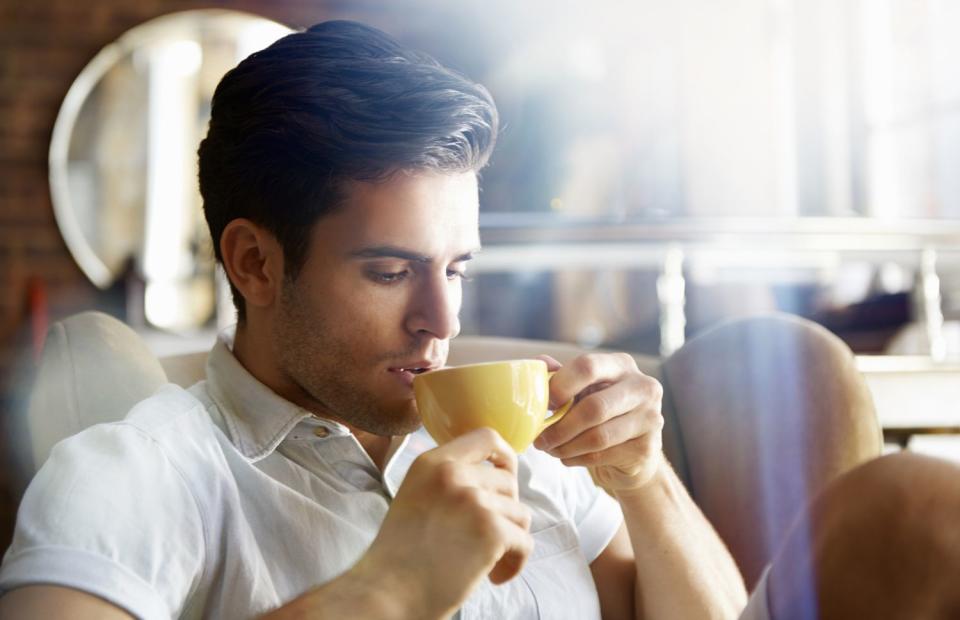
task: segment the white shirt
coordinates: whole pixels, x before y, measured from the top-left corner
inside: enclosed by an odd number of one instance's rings
[[[350,432],[340,424],[320,419],[282,398],[252,377],[231,354],[229,337],[220,338],[207,362],[207,379],[186,390],[170,384],[136,406],[122,422],[94,426],[58,444],[29,487],[20,508],[14,538],[0,568],[0,591],[37,583],[68,586],[95,594],[142,618],[253,618],[341,574],[354,564],[370,545],[413,459],[436,444],[422,431],[395,441],[382,475]],[[583,468],[567,468],[546,454],[531,448],[519,458],[520,497],[533,511],[534,552],[520,576],[499,587],[484,581],[460,610],[461,618],[599,618],[599,605],[589,565],[606,546],[623,520],[617,503],[596,488]]]

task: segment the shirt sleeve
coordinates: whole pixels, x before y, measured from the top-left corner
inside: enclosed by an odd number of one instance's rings
[[[25,585],[47,584],[72,587],[105,599],[138,617],[149,619],[177,617],[202,577],[204,540],[202,522],[197,504],[178,470],[155,441],[139,429],[124,423],[97,425],[58,444],[30,484],[19,509],[13,541],[0,566],[0,593]]]
[[[569,467],[562,464],[560,460],[532,447],[523,454],[519,476],[522,492],[525,485],[532,497],[550,498],[548,503],[553,504],[560,512],[552,517],[570,520],[576,532],[581,550],[589,564],[602,553],[614,536],[623,522],[623,516],[619,503],[594,483],[587,469],[583,467]],[[535,502],[546,500],[531,500]]]
[[[623,516],[619,503],[594,483],[587,469],[583,467],[567,468],[569,474],[564,477],[564,498],[578,533],[581,548],[588,562],[592,562],[603,552],[618,530],[623,521]]]

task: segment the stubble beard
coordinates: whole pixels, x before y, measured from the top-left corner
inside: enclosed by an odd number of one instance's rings
[[[324,323],[323,319],[310,314],[306,297],[294,283],[287,281],[283,287],[278,320],[274,328],[274,340],[281,371],[316,405],[310,409],[318,415],[342,422],[363,431],[381,436],[405,435],[419,429],[421,422],[413,397],[385,402],[377,398],[369,386],[376,383],[381,359],[363,360],[358,357],[357,350],[375,350],[375,346],[357,346],[362,340],[351,341]]]

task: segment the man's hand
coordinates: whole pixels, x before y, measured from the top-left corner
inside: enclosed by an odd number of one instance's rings
[[[412,615],[418,617],[437,617],[452,614],[486,574],[495,583],[503,583],[519,573],[532,549],[529,509],[518,501],[517,458],[511,447],[492,429],[479,429],[423,454],[414,462],[389,510],[377,537],[368,551],[353,570],[360,575],[369,575],[380,588],[384,582],[396,585]]]
[[[583,465],[590,469],[595,480],[605,489],[614,493],[623,493],[642,488],[655,476],[662,463],[662,426],[661,406],[663,391],[658,381],[640,372],[634,360],[629,354],[587,354],[579,356],[566,366],[547,356],[542,356],[550,370],[557,370],[550,383],[551,404],[558,405],[576,397],[577,401],[564,418],[543,432],[535,442],[535,446],[562,460],[564,464],[571,466]]]

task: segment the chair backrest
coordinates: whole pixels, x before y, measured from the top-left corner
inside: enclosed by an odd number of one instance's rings
[[[27,421],[34,471],[45,461],[54,444],[94,424],[118,420],[124,417],[131,407],[168,381],[159,362],[138,334],[117,319],[98,312],[84,312],[53,324],[48,331],[43,352],[31,392],[27,413]]]

